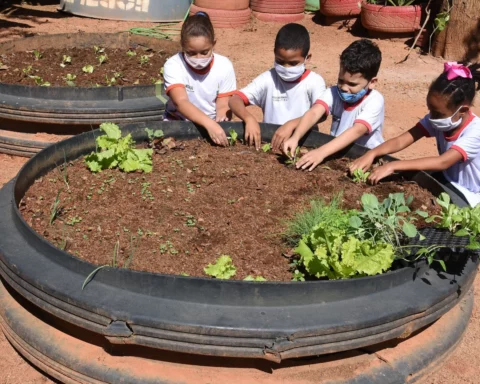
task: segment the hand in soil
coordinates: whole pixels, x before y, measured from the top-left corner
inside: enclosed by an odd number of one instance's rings
[[[272,148],[274,152],[276,152],[281,151],[283,143],[288,139],[290,138],[292,134],[295,127],[290,126],[287,121],[287,123],[281,126],[275,133],[272,139]]]
[[[212,126],[208,128],[207,129],[208,132],[210,137],[215,144],[223,146],[228,146],[229,144],[227,137],[223,129],[215,122],[213,122]]]
[[[325,157],[324,157],[322,152],[321,147],[307,153],[300,158],[296,164],[296,168],[299,169],[306,170],[308,167],[308,171],[312,171],[316,166],[323,162]]]
[[[252,119],[247,121],[245,127],[245,140],[250,146],[255,145],[256,150],[259,150],[261,145],[261,130],[259,125],[257,121]]]
[[[372,171],[372,172],[368,179],[371,184],[374,185],[378,184],[379,181],[384,178],[394,173],[394,168],[393,163],[388,163],[384,165],[376,168]]]
[[[294,158],[296,153],[296,149],[298,146],[298,141],[296,138],[292,137],[291,138],[285,141],[283,145],[283,152],[288,156],[292,158]]]
[[[360,169],[364,172],[368,171],[371,167],[375,159],[375,158],[371,153],[370,151],[365,154],[359,158],[355,160],[350,164],[349,169],[350,175],[351,173],[352,175],[355,170]]]

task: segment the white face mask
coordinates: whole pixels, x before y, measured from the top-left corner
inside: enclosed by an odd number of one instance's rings
[[[282,80],[289,82],[295,81],[301,77],[305,71],[305,63],[292,67],[285,67],[281,65],[276,62],[274,62],[274,67],[277,73]]]
[[[440,119],[433,119],[429,118],[429,120],[433,128],[437,129],[438,131],[447,132],[456,128],[459,127],[462,122],[462,118],[455,122],[452,122],[452,118],[458,113],[463,106],[461,106],[451,117]]]
[[[210,57],[204,58],[199,58],[191,57],[186,54],[184,54],[184,58],[187,63],[193,68],[199,70],[205,69],[211,62],[213,59],[213,52]]]

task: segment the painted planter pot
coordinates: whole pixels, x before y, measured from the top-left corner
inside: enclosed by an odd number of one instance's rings
[[[369,4],[362,1],[361,10],[361,21],[363,26],[370,31],[385,33],[412,33],[420,29],[420,25],[424,8],[422,5],[404,6],[389,6]]]
[[[320,12],[324,15],[330,17],[352,17],[360,15],[360,9],[358,0],[321,0],[320,5]]]

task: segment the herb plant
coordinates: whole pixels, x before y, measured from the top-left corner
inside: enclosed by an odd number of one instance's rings
[[[125,172],[133,172],[139,170],[148,173],[152,171],[152,159],[153,149],[135,149],[135,143],[130,134],[123,137],[118,126],[112,123],[102,123],[99,128],[106,134],[101,136],[97,137],[96,141],[97,147],[102,151],[93,152],[89,155],[85,157],[85,161],[91,172],[99,172],[106,169],[118,168]]]
[[[226,255],[222,255],[216,260],[215,264],[210,264],[204,268],[204,272],[208,275],[214,277],[218,279],[222,279],[227,280],[235,276],[236,272],[236,269],[232,262],[231,256]]]

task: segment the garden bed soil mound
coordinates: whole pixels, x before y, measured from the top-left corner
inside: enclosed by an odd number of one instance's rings
[[[93,46],[89,48],[44,49],[40,52],[42,57],[37,59],[32,51],[17,52],[0,56],[0,82],[5,83],[35,86],[36,82],[33,76],[37,76],[45,82],[49,82],[53,86],[69,86],[66,79],[68,74],[75,75],[74,86],[83,87],[90,87],[114,85],[122,86],[142,84],[140,85],[149,85],[163,79],[161,72],[166,60],[179,50],[174,47],[166,47],[160,50],[155,50],[141,46],[132,47],[128,49],[112,49],[104,48],[104,53],[96,52]],[[85,73],[81,69],[89,64],[94,67],[93,73]],[[65,63],[65,67],[61,66],[64,56],[71,56],[71,64]],[[107,60],[100,65],[98,56],[107,55]],[[132,52],[129,57],[128,51]],[[114,78],[114,83],[110,80]]]
[[[153,172],[149,174],[138,173],[126,174],[113,169],[97,174],[90,173],[81,158],[67,165],[68,189],[65,183],[61,168],[57,168],[34,182],[19,205],[26,222],[36,231],[54,244],[72,254],[97,265],[111,264],[117,239],[120,245],[116,264],[120,267],[133,255],[130,269],[171,274],[187,274],[191,276],[206,276],[202,269],[222,255],[230,255],[237,270],[236,279],[244,279],[247,275],[262,276],[268,280],[291,281],[289,259],[283,256],[291,251],[284,241],[285,221],[308,205],[311,199],[322,197],[327,200],[342,190],[344,208],[359,208],[362,193],[370,192],[382,199],[390,193],[399,192],[414,196],[412,208],[438,212],[432,194],[413,183],[392,181],[373,186],[355,184],[346,174],[348,159],[332,160],[312,172],[298,171],[281,163],[277,155],[259,152],[240,144],[226,149],[212,146],[201,139],[177,143],[177,149],[153,156]],[[61,214],[50,226],[51,208],[60,189]]]

